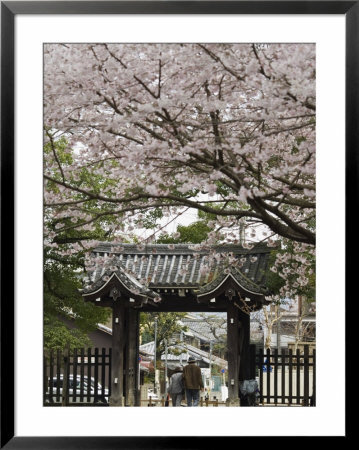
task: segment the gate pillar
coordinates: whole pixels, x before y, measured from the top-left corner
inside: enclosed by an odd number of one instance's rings
[[[126,341],[126,349],[125,353],[126,357],[125,390],[125,406],[137,406],[136,401],[138,397],[137,392],[139,388],[138,384],[139,370],[139,357],[138,346],[139,324],[139,311],[131,307],[127,307],[126,310],[126,332],[127,336]]]
[[[231,301],[228,306],[227,311],[227,333],[228,355],[228,401],[230,406],[238,406],[240,403],[240,395],[239,382],[250,378],[250,320],[250,315],[241,310]]]
[[[239,331],[240,324],[239,319],[239,311],[232,301],[228,303],[227,314],[227,335],[228,357],[228,400],[229,406],[239,406],[239,364],[240,354]]]
[[[124,404],[123,394],[124,386],[124,361],[125,339],[125,310],[122,297],[113,302],[112,311],[112,353],[111,376],[111,396],[109,402],[110,406],[123,406]]]
[[[240,357],[239,372],[239,380],[241,381],[250,379],[250,365],[251,361],[250,356],[250,315],[239,309],[239,326],[240,324],[239,333],[239,353]]]

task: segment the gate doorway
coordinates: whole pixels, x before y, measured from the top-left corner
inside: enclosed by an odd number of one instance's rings
[[[177,370],[187,365],[190,357],[194,358],[201,371],[204,390],[201,395],[211,400],[220,399],[226,400],[228,396],[226,380],[228,374],[227,353],[227,318],[226,313],[194,313],[172,312],[146,313],[140,312],[140,341],[141,375],[146,370],[141,388],[141,398],[143,403],[150,398],[158,400],[165,398],[171,375]]]
[[[249,360],[250,319],[248,311],[259,309],[265,304],[265,273],[271,248],[261,245],[251,249],[246,249],[240,246],[221,246],[215,250],[223,256],[220,261],[207,251],[198,251],[189,245],[148,245],[141,249],[131,243],[118,246],[105,242],[94,251],[97,262],[89,276],[82,294],[85,300],[94,302],[98,307],[112,307],[112,353],[110,406],[139,406],[138,379],[139,363],[139,312],[227,312],[228,382],[228,397],[230,405],[239,405],[239,382],[249,378],[250,365]]]

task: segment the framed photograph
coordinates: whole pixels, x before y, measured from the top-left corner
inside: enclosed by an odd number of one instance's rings
[[[259,437],[349,437],[346,425],[346,351],[346,300],[350,287],[345,271],[353,243],[346,247],[346,236],[355,236],[355,221],[349,219],[349,213],[358,200],[358,153],[359,57],[359,1],[137,1],[1,1],[1,400],[1,448],[11,449],[140,448],[190,448],[227,443],[227,439]],[[267,72],[276,58],[285,55],[291,68],[306,54],[312,53],[314,64],[311,71],[313,95],[302,101],[303,114],[311,127],[316,118],[314,145],[316,151],[315,194],[306,190],[307,209],[313,195],[318,199],[313,215],[318,236],[315,249],[317,345],[315,406],[306,408],[279,406],[248,408],[177,408],[170,413],[162,408],[51,408],[44,406],[43,346],[44,318],[43,294],[44,236],[44,144],[48,146],[61,170],[50,136],[44,143],[44,123],[57,112],[44,108],[47,93],[60,99],[64,96],[65,83],[57,75],[67,63],[74,83],[81,82],[81,46],[90,44],[98,64],[102,58],[95,45],[103,46],[116,63],[128,68],[113,48],[118,43],[130,46],[153,44],[165,49],[182,44],[185,62],[187,45],[195,44],[231,76],[242,79],[229,65],[233,45],[251,45],[257,68],[242,66],[246,74],[259,70],[264,79],[270,78]],[[293,49],[275,53],[273,60],[260,63],[259,52],[271,45]],[[253,84],[244,94],[254,105],[265,88],[265,80],[260,88]],[[161,75],[146,84],[134,74],[133,78],[155,99],[152,83],[161,89]],[[296,224],[294,229],[299,240],[312,243],[312,233]],[[216,135],[216,112],[196,109],[196,115],[207,113]],[[67,61],[59,46],[66,47],[74,45],[74,60]],[[213,49],[222,44],[228,45],[220,58]],[[109,64],[101,82],[107,84],[106,75],[116,68]],[[104,97],[111,109],[117,109],[114,99]],[[302,141],[297,136],[293,150],[294,157]],[[221,81],[216,105],[225,110],[220,98]],[[172,76],[178,85],[183,81],[175,71]],[[203,78],[203,92],[209,97],[210,91]],[[135,145],[142,144],[137,135],[131,138]],[[278,59],[274,64],[283,78]],[[150,105],[142,105],[140,110],[146,113]],[[169,121],[178,140],[176,125]],[[62,102],[55,100],[53,106],[61,108]],[[154,128],[146,128],[146,132],[155,135]],[[282,130],[267,129],[267,135]],[[231,125],[231,117],[228,112],[226,125]],[[101,140],[101,145],[110,145],[109,141]],[[81,120],[93,120],[90,114]],[[170,120],[166,114],[158,120]],[[62,152],[63,161],[70,157]],[[172,60],[180,66],[181,60]]]

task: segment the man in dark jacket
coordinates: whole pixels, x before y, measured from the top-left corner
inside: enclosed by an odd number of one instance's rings
[[[184,367],[183,372],[183,377],[185,388],[187,402],[187,406],[198,406],[200,394],[200,390],[203,390],[203,383],[201,371],[199,367],[195,364],[196,360],[192,357],[189,357],[188,361],[188,365]]]

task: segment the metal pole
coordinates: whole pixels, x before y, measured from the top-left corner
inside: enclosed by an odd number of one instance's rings
[[[278,351],[281,347],[281,328],[280,317],[277,322],[277,345]]]
[[[209,367],[209,386],[211,392],[212,390],[212,341],[210,341],[210,350]]]
[[[167,345],[167,339],[163,340],[165,341],[165,395],[167,392],[167,354],[168,350]]]
[[[182,352],[183,336],[183,332],[181,329],[180,336],[181,349],[180,358],[180,364],[182,367]]]
[[[155,316],[155,322],[154,327],[155,325],[154,338],[154,371],[155,375],[154,386],[154,393],[157,393],[156,376],[156,369],[157,363],[156,365],[157,359],[157,316]]]

